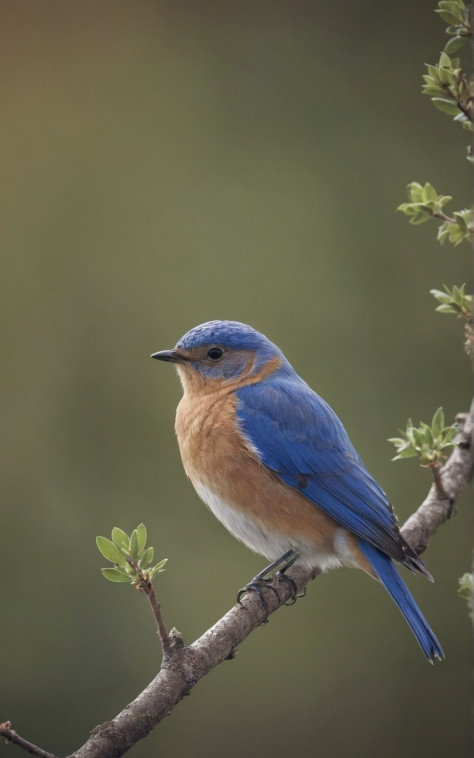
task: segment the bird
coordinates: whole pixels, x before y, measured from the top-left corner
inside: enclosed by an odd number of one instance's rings
[[[343,566],[360,568],[383,585],[402,613],[428,661],[444,658],[443,650],[393,563],[398,562],[415,574],[434,580],[420,557],[401,535],[393,508],[385,493],[364,465],[335,411],[300,377],[279,348],[265,336],[247,324],[229,320],[213,320],[192,328],[179,340],[174,348],[153,353],[151,358],[175,364],[184,393],[177,407],[175,429],[184,469],[199,496],[222,524],[239,540],[272,563],[257,579],[280,564],[283,572],[293,563],[321,571]]]

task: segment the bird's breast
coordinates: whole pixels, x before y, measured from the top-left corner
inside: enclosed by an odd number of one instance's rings
[[[257,452],[241,433],[236,416],[237,398],[234,393],[217,392],[203,397],[195,397],[185,394],[178,407],[176,419],[176,432],[184,467],[198,494],[214,514],[232,534],[253,550],[273,561],[291,548],[298,549],[310,564],[322,566],[339,563],[334,554],[334,539],[339,525],[297,491],[287,486],[277,475],[266,468],[259,460]]]
[[[238,494],[242,468],[250,465],[252,456],[248,446],[240,433],[236,419],[236,398],[234,394],[216,392],[210,395],[191,397],[185,394],[178,407],[175,427],[183,463],[187,474],[194,483],[199,482],[204,486],[217,490],[226,498],[233,493]]]

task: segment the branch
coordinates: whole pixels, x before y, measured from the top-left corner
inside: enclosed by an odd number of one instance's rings
[[[16,732],[12,727],[11,722],[8,721],[0,723],[0,736],[5,738],[6,743],[10,742],[19,746],[31,754],[37,756],[37,758],[57,758],[52,754],[47,752],[36,746],[20,736]]]
[[[409,517],[401,530],[403,536],[418,553],[422,553],[426,548],[430,539],[441,525],[455,513],[455,502],[468,482],[472,479],[474,462],[473,458],[474,448],[474,398],[469,414],[463,413],[457,415],[456,422],[460,430],[454,441],[456,445],[449,459],[439,471],[439,477],[441,481],[435,480],[426,498],[414,514]]]
[[[219,664],[235,657],[238,646],[277,609],[294,598],[294,589],[284,576],[274,575],[270,585],[278,590],[278,597],[275,592],[264,589],[265,609],[256,593],[249,593],[212,627],[191,645],[185,647],[180,634],[174,629],[169,633],[170,644],[159,672],[142,693],[112,720],[96,727],[85,744],[68,758],[118,758],[152,730],[191,691],[198,681]],[[459,414],[456,419],[460,430],[455,440],[457,445],[447,462],[439,471],[442,488],[434,482],[426,499],[400,530],[417,552],[422,552],[440,525],[454,514],[456,499],[473,477],[474,423],[474,399],[469,414]],[[303,594],[307,583],[321,572],[294,566],[285,573],[295,584],[298,594]],[[18,737],[7,722],[0,725],[0,734],[41,758],[56,758]],[[8,731],[1,730],[8,725]]]
[[[171,644],[171,640],[166,628],[162,614],[160,605],[157,599],[153,585],[148,572],[142,571],[136,562],[130,558],[126,558],[127,562],[135,571],[140,580],[136,586],[139,591],[146,595],[148,601],[154,617],[157,628],[157,634],[160,640],[164,658],[167,657]]]

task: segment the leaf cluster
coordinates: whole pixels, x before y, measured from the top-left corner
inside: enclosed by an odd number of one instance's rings
[[[464,240],[470,242],[472,233],[472,211],[469,209],[462,209],[464,210],[454,212],[452,220],[450,219],[441,224],[438,230],[437,238],[441,245],[448,241],[455,246],[459,245]]]
[[[391,460],[399,460],[419,456],[421,460],[421,465],[432,468],[439,465],[446,457],[443,451],[455,444],[453,440],[457,432],[456,426],[445,426],[445,421],[443,409],[438,407],[430,424],[421,421],[419,427],[415,427],[410,418],[407,423],[406,430],[400,430],[401,437],[390,438],[388,441],[394,444],[398,454]]]
[[[436,108],[449,115],[453,116],[455,121],[462,123],[464,128],[471,129],[471,106],[468,80],[459,63],[459,59],[455,58],[451,59],[446,52],[442,52],[436,65],[426,64],[428,73],[423,76],[424,84],[421,91],[430,97]]]
[[[446,32],[450,37],[444,48],[445,53],[450,54],[459,50],[470,36],[471,32],[471,28],[468,8],[462,0],[441,0],[438,4],[438,9],[434,10],[448,25]]]
[[[432,218],[436,218],[442,221],[438,229],[437,239],[442,245],[446,240],[457,247],[463,240],[470,241],[472,233],[472,213],[471,209],[456,210],[450,218],[444,213],[443,208],[452,200],[451,196],[440,195],[428,181],[423,185],[417,182],[410,182],[407,187],[409,201],[398,206],[397,210],[409,217],[409,223],[416,225],[422,224]]]
[[[440,304],[436,307],[436,311],[443,313],[451,313],[470,322],[471,318],[472,296],[465,293],[465,283],[459,288],[455,284],[451,290],[444,284],[444,291],[433,289],[430,292]]]
[[[127,582],[139,587],[144,580],[150,582],[156,574],[164,571],[167,559],[163,559],[153,566],[154,554],[154,547],[146,547],[147,533],[146,527],[142,523],[129,535],[120,528],[114,527],[111,534],[112,541],[99,535],[96,539],[96,544],[102,556],[112,563],[113,567],[103,568],[102,572],[105,578],[113,582]]]
[[[436,311],[443,313],[453,314],[464,321],[465,329],[465,350],[467,354],[474,357],[474,333],[473,302],[472,295],[465,293],[465,283],[460,287],[454,286],[451,290],[444,284],[444,291],[433,289],[429,292],[441,303],[437,306]]]
[[[409,222],[414,225],[418,225],[423,223],[434,217],[443,218],[445,215],[442,210],[444,206],[452,200],[452,196],[447,196],[439,195],[432,185],[428,182],[423,185],[417,182],[410,182],[407,187],[409,201],[398,206],[397,210],[400,211],[409,217]]]

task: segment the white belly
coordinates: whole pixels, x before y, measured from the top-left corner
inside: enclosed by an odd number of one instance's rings
[[[199,496],[217,518],[228,530],[235,537],[252,550],[273,562],[291,549],[298,551],[300,555],[298,562],[312,568],[317,567],[324,571],[341,565],[341,560],[336,554],[323,551],[310,542],[292,535],[291,537],[280,533],[271,531],[266,527],[262,526],[225,501],[205,485],[193,478],[193,484]]]

